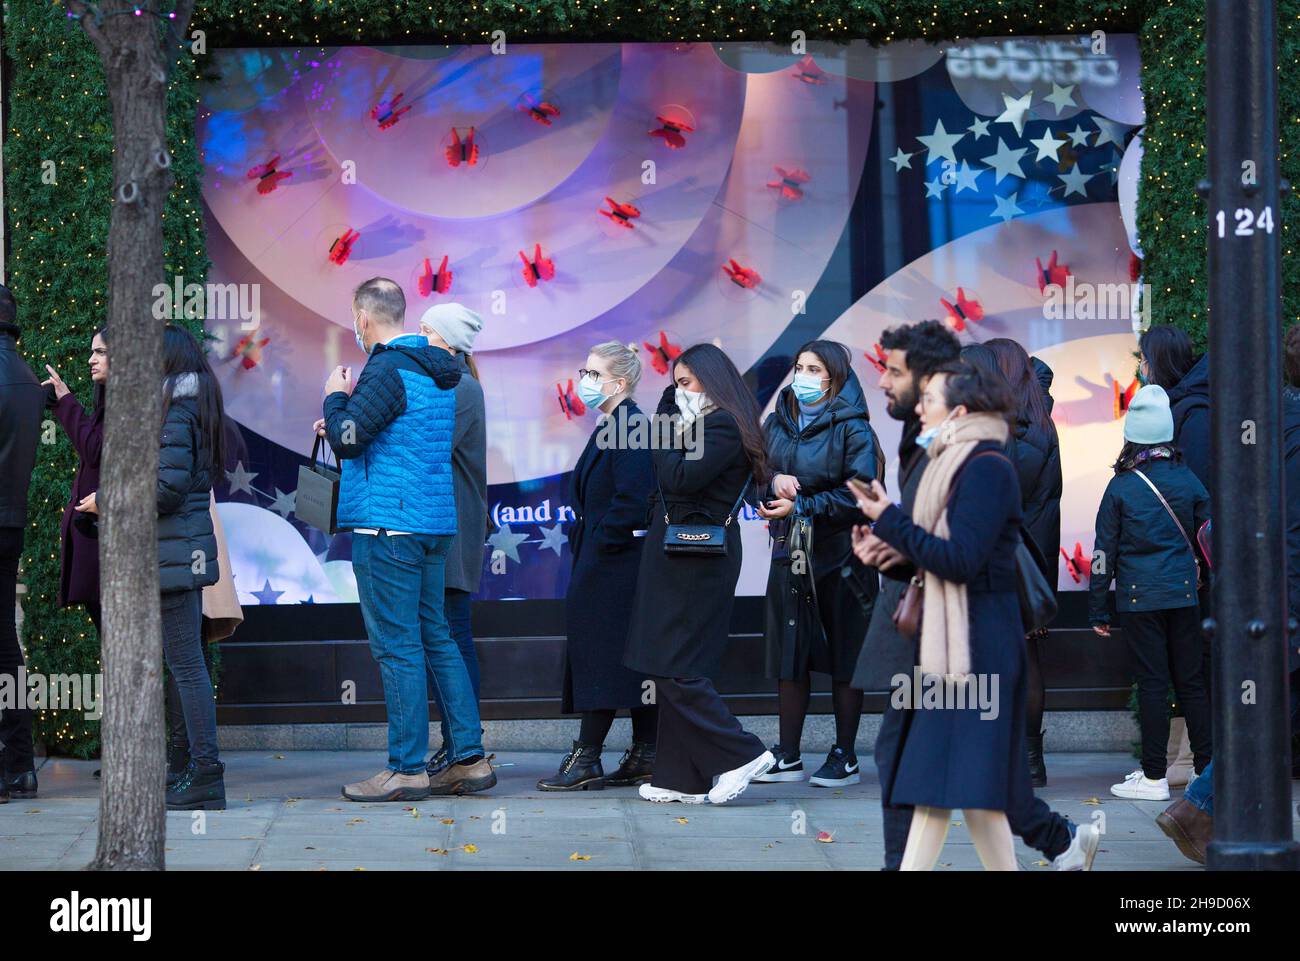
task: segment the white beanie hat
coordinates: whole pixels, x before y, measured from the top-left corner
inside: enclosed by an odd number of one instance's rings
[[[1125,416],[1123,434],[1126,441],[1141,444],[1159,444],[1172,442],[1174,435],[1174,427],[1168,395],[1160,385],[1151,384],[1140,388],[1132,398]]]
[[[474,340],[482,328],[482,319],[478,313],[458,303],[434,304],[421,316],[420,326],[432,328],[452,349],[468,354],[472,354]]]

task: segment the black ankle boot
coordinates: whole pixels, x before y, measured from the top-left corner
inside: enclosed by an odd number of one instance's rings
[[[582,744],[574,740],[572,750],[563,760],[557,772],[553,777],[540,780],[537,785],[539,790],[546,791],[596,790],[604,789],[605,780],[600,758],[603,745]]]
[[[644,782],[649,782],[653,773],[656,756],[656,745],[652,743],[638,742],[634,741],[632,747],[624,754],[616,771],[607,777],[605,783],[609,786],[634,786]]]
[[[175,784],[188,766],[190,761],[190,753],[186,730],[182,726],[179,730],[173,728],[170,735],[167,751],[167,786]]]
[[[1047,786],[1047,776],[1043,752],[1043,734],[1041,733],[1036,736],[1026,736],[1029,768],[1032,786],[1036,788]]]
[[[224,810],[226,806],[224,783],[224,763],[200,764],[192,760],[175,782],[167,787],[166,805],[169,810]]]

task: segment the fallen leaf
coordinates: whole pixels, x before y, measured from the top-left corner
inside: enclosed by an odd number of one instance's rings
[[[285,759],[285,755],[281,754],[276,754],[278,755],[274,755],[274,759],[281,760]]]
[[[305,845],[304,850],[315,850],[317,849],[313,846],[306,846]]]
[[[25,813],[30,814],[40,813],[40,809],[30,809],[25,812]]]
[[[425,848],[426,852],[433,853],[441,855],[445,855],[449,854],[449,850],[444,848]]]
[[[366,871],[367,869],[361,866],[359,866],[352,869],[355,871]]]
[[[442,818],[439,822],[445,825],[450,825],[455,823],[454,818]]]
[[[950,822],[952,826],[961,826],[963,822],[954,820]]]
[[[678,817],[675,819],[676,823],[684,825],[690,823],[688,818],[684,817]]]
[[[410,817],[417,819],[421,817],[419,810],[414,808],[410,808]]]
[[[569,860],[572,861],[590,861],[593,857],[589,855],[581,855],[575,852],[570,855]]]
[[[367,820],[361,817],[357,817],[351,819],[347,822],[349,825],[359,823],[363,823]]]
[[[481,819],[481,816],[473,815],[469,816],[470,821],[471,820],[477,820]]]
[[[1103,803],[1100,799],[1096,797],[1092,797],[1083,801],[1082,804],[1087,805],[1094,806],[1098,806]]]
[[[817,835],[815,839],[817,842],[826,843],[833,843],[834,840],[833,833],[824,831],[820,831]]]
[[[1049,866],[1049,862],[1041,859],[1033,862],[1035,866],[1040,867],[1045,867]]]
[[[479,849],[477,846],[471,843],[468,843],[462,846],[462,850],[466,853],[471,854],[477,853]]]

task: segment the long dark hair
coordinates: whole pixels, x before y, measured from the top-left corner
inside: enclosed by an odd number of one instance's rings
[[[1187,332],[1171,325],[1156,325],[1144,332],[1139,339],[1139,348],[1148,365],[1148,383],[1158,384],[1167,391],[1176,386],[1195,364],[1196,359],[1193,342]]]
[[[106,384],[95,383],[93,387],[92,400],[94,410],[102,415],[105,411],[106,395]],[[110,341],[107,324],[98,328],[92,336],[92,351],[94,336],[101,337],[107,349]],[[109,369],[111,375],[111,358],[110,356]]]
[[[835,341],[818,339],[806,343],[799,348],[791,365],[791,370],[805,351],[814,354],[822,363],[830,380],[830,386],[823,401],[830,401],[839,394],[850,375],[850,350],[843,344]],[[790,395],[791,413],[797,417],[798,402],[792,391]]]
[[[1175,463],[1183,461],[1182,451],[1174,445],[1172,441],[1152,444],[1142,444],[1126,441],[1123,446],[1116,461],[1112,466],[1116,474],[1133,469],[1137,464],[1139,457],[1157,448],[1164,448],[1171,452],[1170,460]]]
[[[712,344],[704,343],[687,348],[674,362],[674,380],[676,376],[676,365],[683,364],[689,368],[712,404],[731,413],[738,423],[743,445],[756,483],[761,487],[769,481],[766,444],[760,421],[761,411],[754,395],[742,378],[734,364],[722,350]]]
[[[198,341],[184,328],[169,323],[164,329],[163,352],[163,416],[164,422],[171,403],[173,391],[179,378],[190,373],[197,378],[197,393],[195,399],[198,410],[201,456],[205,454],[208,460],[207,467],[215,484],[223,475],[224,453],[224,407],[220,386]]]
[[[984,343],[996,358],[1000,370],[1017,401],[1017,419],[1039,427],[1054,438],[1057,432],[1049,412],[1044,391],[1034,371],[1029,355],[1021,344],[1009,338],[995,338]]]

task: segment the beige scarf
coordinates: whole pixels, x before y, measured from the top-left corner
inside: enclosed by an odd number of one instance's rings
[[[1008,424],[998,413],[974,413],[945,422],[928,449],[929,460],[919,484],[912,512],[914,523],[938,538],[949,539],[947,504],[951,486],[959,470],[980,442],[991,440],[1004,445],[1008,437]],[[965,584],[945,581],[927,570],[924,576],[923,611],[919,663],[923,673],[966,677],[971,671],[967,590]]]

